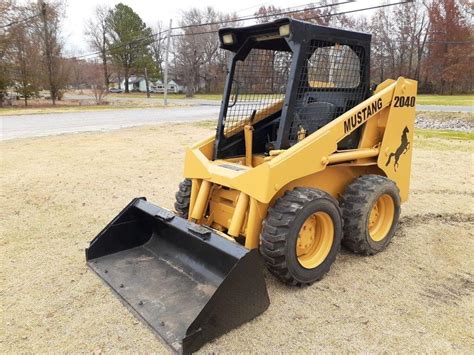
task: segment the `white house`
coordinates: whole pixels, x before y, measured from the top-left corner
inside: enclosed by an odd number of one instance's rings
[[[173,80],[169,80],[168,83],[168,92],[171,93],[183,93],[185,88]],[[154,86],[154,91],[160,93],[164,92],[164,86],[162,80],[157,80]]]
[[[131,93],[133,91],[146,92],[146,82],[144,78],[145,77],[137,76],[131,76],[130,75],[128,84],[129,90]],[[120,87],[125,90],[125,80],[126,79],[122,80],[121,85]],[[151,86],[152,84],[153,83],[149,82],[150,86],[150,90],[151,90]]]
[[[140,76],[130,76],[128,85],[130,92],[146,92],[146,82],[144,77]],[[150,92],[159,93],[164,93],[164,86],[162,81],[158,80],[155,82],[149,80],[149,88]],[[177,83],[177,82],[173,80],[168,80],[168,93],[180,93],[184,92],[185,88]],[[122,80],[120,86],[121,88],[125,90],[125,80]]]
[[[132,92],[133,91],[146,92],[146,82],[144,76],[136,76],[132,75],[128,80],[128,91]],[[171,93],[176,94],[184,92],[184,87],[180,85],[174,80],[168,80],[168,92]],[[148,83],[151,92],[162,93],[164,92],[164,88],[163,81],[159,80],[155,82],[149,80]],[[125,90],[125,79],[120,82],[120,87]]]

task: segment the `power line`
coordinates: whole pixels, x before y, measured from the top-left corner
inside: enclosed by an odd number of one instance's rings
[[[394,3],[385,4],[368,7],[362,9],[358,9],[350,10],[335,14],[334,15],[340,15],[348,14],[362,11],[366,11],[376,9],[388,7],[392,6],[406,4],[411,3],[415,0],[404,0],[406,1],[402,1]],[[319,18],[332,17],[333,15],[334,14],[328,14],[326,15],[318,15],[317,18]],[[302,18],[302,20],[305,20],[312,19],[312,17],[307,17],[309,18]]]
[[[437,40],[430,41],[428,40],[423,43],[430,44],[459,44],[474,43],[472,40],[458,41],[453,40],[453,41],[448,40],[444,41],[435,41]],[[411,41],[407,40],[402,40],[390,39],[389,42],[402,43],[412,43]],[[371,41],[372,44],[387,44],[383,41],[377,40],[379,41]]]
[[[259,3],[261,4],[251,6],[237,11],[238,12],[242,12],[248,10],[253,9],[258,7],[259,8],[264,6],[271,5],[271,0],[269,1],[267,1],[263,3]]]
[[[299,18],[301,20],[309,20],[317,18],[326,18],[359,12],[367,11],[387,7],[411,3],[415,0],[407,0],[394,3],[383,4],[374,6],[344,11],[336,13]],[[171,28],[171,30],[183,29],[196,27],[200,27],[218,24],[225,24],[232,22],[244,21],[250,19],[250,18],[241,18],[228,21],[212,22],[201,24],[182,26]],[[299,12],[310,11],[317,8],[327,7],[329,6],[313,7],[296,10],[289,10],[277,13],[263,15],[261,16],[254,16],[251,18],[255,19],[263,17],[270,17]],[[217,33],[216,29],[211,31],[192,32],[169,35],[173,38],[187,36],[203,35],[206,34]],[[115,48],[116,49],[130,44],[148,39],[148,37],[155,37],[164,33],[168,32],[168,29],[144,38],[140,38]],[[437,43],[458,44],[469,43],[472,41],[428,41],[425,43]],[[101,54],[101,50],[96,52],[65,59],[79,59],[96,55]],[[354,0],[341,3],[331,4],[331,6],[340,5],[350,2]],[[391,42],[403,43],[403,41],[394,40]],[[380,42],[373,41],[372,44],[379,44]],[[410,44],[410,41],[405,42]],[[304,6],[305,5],[301,5],[297,7]],[[152,43],[157,41],[155,39]]]
[[[37,14],[30,16],[26,18],[14,21],[0,27],[1,28],[5,28],[19,24],[25,22],[27,22],[35,18],[40,16],[41,14],[42,13],[37,13]]]
[[[330,14],[313,16],[310,17],[300,18],[300,20],[307,20],[317,18],[325,18],[342,15],[350,13],[365,11],[374,9],[387,7],[396,5],[409,3],[413,1],[414,0],[406,0],[400,2],[380,5],[376,6],[357,9],[353,10]],[[196,35],[213,33],[217,33],[217,31],[213,30],[215,31],[210,31],[191,33],[171,35],[171,37],[191,36]],[[299,11],[299,12],[304,11],[309,11],[308,9],[304,9]],[[275,14],[277,15],[270,15],[273,16],[277,16],[280,14]]]
[[[225,24],[269,17],[279,16],[294,13],[305,11],[309,11],[328,7],[332,7],[349,3],[356,1],[354,0],[348,0],[343,2],[314,6],[314,3],[310,3],[303,5],[299,5],[278,13],[255,15],[243,17],[235,19],[230,19],[226,21],[217,21],[200,24],[196,24],[183,26],[174,27],[168,30],[178,30],[184,29],[207,26]],[[167,30],[164,30],[157,33],[137,38],[129,42],[121,44],[121,45],[114,48],[114,50],[139,42],[148,40],[161,34],[169,31]],[[101,55],[102,51],[94,52],[78,56],[67,58],[65,59],[80,59],[93,56]],[[297,7],[307,6],[308,5],[313,5],[312,7],[296,10],[291,10]],[[208,32],[195,33],[198,34],[202,34],[215,32],[217,31],[206,31]],[[176,35],[171,35],[171,37],[178,37],[186,34],[178,34]],[[322,4],[322,2],[317,3]]]
[[[199,27],[222,24],[226,24],[234,22],[247,21],[247,20],[261,18],[274,16],[278,16],[282,14],[289,13],[287,10],[285,13],[277,13],[261,15],[255,15],[234,19],[230,19],[227,21],[217,21],[200,24],[196,24],[183,26],[174,27],[167,30],[161,31],[158,33],[149,35],[144,37],[140,37],[128,42],[114,48],[115,50],[137,42],[143,41],[147,40],[152,37],[155,37],[170,30],[177,30],[189,28]],[[103,52],[101,51],[94,52],[74,57],[75,59],[79,59],[91,56],[95,56],[99,55]],[[342,3],[333,4],[329,4],[318,6],[318,8],[329,7],[340,5],[346,3],[353,2],[356,0],[349,0]],[[293,12],[307,11],[307,9],[294,10],[290,10],[291,9],[308,5],[314,5],[314,3],[308,3],[308,4],[291,7],[288,9]],[[182,35],[173,35],[170,37],[177,37]],[[322,2],[317,3],[322,5]],[[204,33],[210,33],[209,31]]]
[[[268,6],[272,6],[276,9],[278,9],[278,7],[274,6],[271,1],[266,1],[268,2],[260,3],[261,4],[251,6],[247,8],[235,11],[230,14],[237,13],[241,13],[247,10],[251,9],[264,7]],[[292,6],[288,8],[279,9],[280,11],[294,9],[301,7],[308,6],[313,6],[317,4],[326,5],[326,6],[329,4],[326,4],[322,1],[317,1],[319,2],[305,3],[306,4]],[[351,1],[346,1],[343,3],[333,3],[328,5],[334,6],[341,5],[345,3],[346,2],[356,2],[360,0],[353,0]],[[253,14],[245,15],[246,16],[256,16],[257,14],[255,11]],[[340,0],[332,0],[335,1],[342,1]],[[270,14],[271,17],[274,14]]]
[[[171,30],[182,29],[197,27],[208,26],[222,24],[226,24],[236,22],[240,22],[249,20],[265,18],[291,14],[300,12],[305,11],[310,11],[319,9],[323,8],[332,7],[354,2],[356,0],[348,0],[340,3],[336,3],[315,6],[307,7],[302,9],[294,10],[294,8],[306,6],[315,4],[310,3],[293,7],[283,11],[276,13],[267,14],[255,15],[248,16],[235,19],[230,19],[226,21],[217,21],[200,24],[194,24],[182,26],[171,28]],[[318,3],[322,4],[322,2]]]
[[[146,40],[150,40],[154,37],[160,36],[160,35],[165,33],[169,31],[168,30],[164,30],[157,33],[154,33],[150,35],[143,37],[139,37],[130,41],[114,47],[114,48],[105,50],[109,53],[113,51],[119,49],[126,47],[126,46],[136,44]],[[64,59],[79,59],[101,55],[102,55],[102,51],[97,51],[93,52],[77,56],[73,56]],[[155,43],[158,39],[154,39],[151,43]],[[161,38],[164,39],[165,37]]]

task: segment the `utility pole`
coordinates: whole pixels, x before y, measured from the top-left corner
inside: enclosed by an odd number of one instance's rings
[[[50,86],[50,92],[53,105],[57,104],[56,103],[56,97],[57,93],[56,86],[53,79],[53,73],[52,52],[49,35],[49,31],[47,21],[47,4],[42,0],[40,1],[41,11],[41,16],[43,24],[44,47],[47,65],[49,86]]]
[[[168,64],[169,58],[169,50],[171,33],[172,25],[172,19],[170,19],[166,48],[165,57],[164,81],[164,104],[166,107],[167,103],[168,83],[168,72],[169,62]]]
[[[144,73],[146,86],[147,98],[150,98],[149,83],[147,70],[146,66],[144,69]]]

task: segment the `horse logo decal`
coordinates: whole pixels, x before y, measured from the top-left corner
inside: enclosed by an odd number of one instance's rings
[[[408,140],[408,135],[409,131],[408,127],[405,127],[402,134],[401,139],[401,143],[399,147],[397,148],[395,152],[390,153],[390,154],[386,163],[387,167],[390,163],[393,156],[395,158],[394,167],[395,172],[396,172],[399,165],[399,160],[402,154],[406,154],[408,150],[410,147],[410,143]]]

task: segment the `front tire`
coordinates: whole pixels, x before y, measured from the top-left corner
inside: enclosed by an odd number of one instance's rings
[[[384,250],[391,241],[397,228],[400,214],[400,201],[399,190],[393,181],[385,177],[377,175],[365,175],[354,180],[346,189],[341,200],[341,207],[343,212],[344,226],[344,235],[342,243],[344,246],[355,253],[368,255],[372,255]]]
[[[328,272],[339,251],[342,235],[342,216],[337,201],[330,195],[320,190],[309,188],[296,188],[291,191],[287,191],[283,196],[279,198],[269,210],[262,229],[260,251],[270,272],[285,283],[292,285],[307,285],[319,280]]]
[[[178,191],[175,194],[175,201],[174,206],[178,216],[187,219],[189,213],[190,201],[192,185],[192,181],[190,179],[186,179],[180,182]]]

